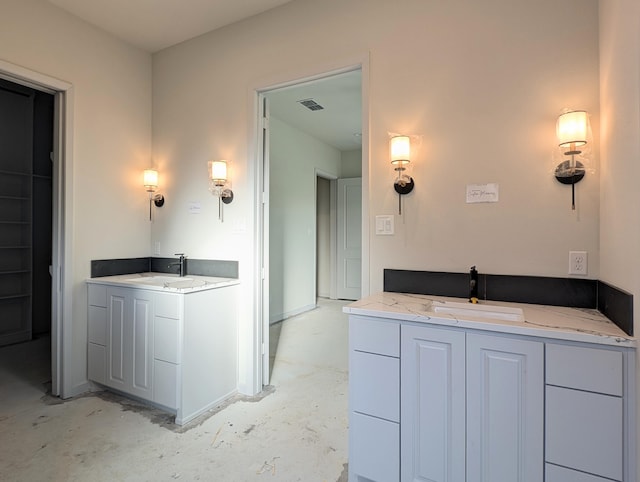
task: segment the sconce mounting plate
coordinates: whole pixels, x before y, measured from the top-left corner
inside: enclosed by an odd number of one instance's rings
[[[579,161],[575,161],[575,168],[571,172],[571,164],[568,159],[557,166],[555,172],[555,177],[560,183],[568,185],[575,184],[583,179],[585,175],[585,169],[583,164]]]
[[[153,196],[153,201],[156,207],[161,207],[164,205],[165,199],[163,195],[161,194],[157,194]]]
[[[412,177],[409,177],[409,180],[405,182],[400,182],[398,181],[394,182],[394,188],[397,193],[401,195],[405,195],[409,193],[413,190],[414,186],[414,181]]]
[[[221,199],[224,204],[229,204],[233,201],[234,197],[233,191],[229,189],[224,189],[221,194]]]

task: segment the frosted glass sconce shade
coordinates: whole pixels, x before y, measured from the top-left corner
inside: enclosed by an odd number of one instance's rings
[[[559,147],[570,147],[572,151],[576,147],[587,145],[588,128],[589,126],[588,115],[586,111],[570,111],[559,116],[556,128],[558,143]]]
[[[209,168],[210,180],[217,186],[222,186],[226,183],[227,179],[227,163],[224,159],[220,161],[209,161]]]
[[[154,192],[158,187],[158,172],[153,169],[144,170],[143,177],[143,185],[145,186],[146,190],[150,192]]]
[[[410,162],[410,138],[407,136],[396,136],[391,138],[390,146],[391,152],[391,164],[398,164],[402,165]]]

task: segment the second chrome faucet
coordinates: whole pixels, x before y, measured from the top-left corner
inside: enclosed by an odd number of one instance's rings
[[[178,273],[180,277],[181,277],[185,276],[186,272],[186,256],[182,253],[177,253],[174,255],[179,256],[179,258],[178,262],[171,263],[168,265],[168,269],[174,266],[179,266],[179,270]]]

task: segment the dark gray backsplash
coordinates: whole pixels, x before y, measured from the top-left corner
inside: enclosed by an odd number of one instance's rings
[[[109,259],[91,261],[91,277],[97,277],[137,273],[145,272],[178,273],[178,267],[169,265],[178,261],[178,258],[165,258],[149,257],[147,258]],[[239,278],[239,264],[237,261],[219,260],[207,260],[186,258],[186,274],[217,277],[232,278]]]

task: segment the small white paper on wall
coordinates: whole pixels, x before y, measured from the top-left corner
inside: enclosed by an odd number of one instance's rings
[[[466,203],[490,203],[499,201],[499,185],[496,183],[488,183],[486,184],[469,184],[466,188]]]

